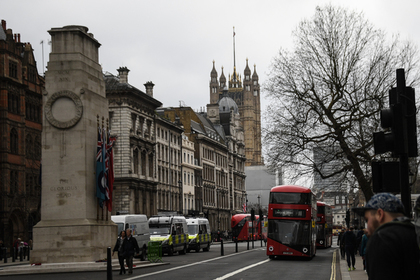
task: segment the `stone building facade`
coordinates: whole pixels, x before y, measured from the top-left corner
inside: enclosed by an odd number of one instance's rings
[[[115,175],[113,199],[113,213],[119,212],[121,214],[145,214],[149,216],[157,214],[157,187],[159,183],[157,177],[156,154],[156,136],[155,131],[156,117],[155,110],[162,105],[159,101],[153,98],[153,83],[150,82],[146,84],[146,92],[141,91],[128,83],[128,74],[129,70],[125,67],[118,68],[119,75],[115,76],[109,73],[105,73],[104,77],[106,86],[106,93],[109,105],[109,121],[111,132],[117,138],[114,150],[114,171]]]
[[[0,239],[4,241],[6,246],[10,247],[15,239],[19,237],[26,241],[32,239],[32,228],[40,219],[40,189],[41,147],[42,115],[42,92],[45,87],[45,79],[38,74],[33,51],[31,44],[21,42],[20,34],[13,34],[12,30],[6,28],[6,21],[2,20],[0,31],[0,127],[2,138],[0,152]]]
[[[157,179],[158,183],[157,190],[157,212],[173,212],[182,213],[182,208],[183,195],[182,186],[182,165],[181,161],[182,139],[182,134],[183,130],[181,126],[164,118],[159,115],[159,110],[157,110],[156,125],[156,138],[157,172]]]
[[[226,86],[228,90],[227,96],[234,100],[238,107],[240,118],[242,128],[243,126],[244,135],[246,162],[246,166],[263,165],[264,163],[262,155],[261,132],[261,116],[260,91],[259,78],[256,72],[256,67],[254,64],[254,71],[252,75],[248,64],[248,60],[247,58],[244,73],[244,77],[243,82],[240,75],[237,74],[236,65],[233,70],[233,74],[229,75],[229,79],[227,81],[222,68],[222,72],[218,80],[218,74],[215,68],[215,64],[213,61],[213,67],[210,76],[210,104],[218,104],[219,100],[223,98],[223,91]]]

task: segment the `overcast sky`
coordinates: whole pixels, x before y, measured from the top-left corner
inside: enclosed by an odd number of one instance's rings
[[[50,40],[48,30],[54,27],[62,27],[68,25],[84,25],[102,45],[99,50],[99,62],[104,70],[117,76],[117,68],[125,66],[131,70],[128,78],[130,84],[144,91],[143,84],[149,81],[155,82],[154,97],[163,103],[163,107],[178,106],[181,100],[187,105],[196,110],[209,104],[209,82],[213,59],[220,77],[222,65],[226,77],[233,72],[233,26],[236,33],[236,63],[238,71],[242,76],[247,57],[252,71],[254,63],[262,85],[265,82],[271,61],[280,48],[293,48],[293,42],[291,34],[301,20],[314,16],[316,6],[331,3],[350,9],[364,12],[366,18],[378,28],[385,30],[389,35],[399,33],[403,39],[410,39],[420,46],[420,2],[412,0],[393,1],[389,0],[340,1],[306,0],[286,1],[282,0],[234,1],[164,0],[141,1],[129,0],[112,1],[106,0],[74,0],[70,1],[48,0],[0,0],[0,18],[5,20],[14,33],[21,33],[21,42],[30,42],[33,46],[39,72],[43,73],[43,66],[47,66],[50,47],[46,42]],[[41,40],[44,40],[44,64],[42,60]],[[266,103],[262,92],[262,111]]]

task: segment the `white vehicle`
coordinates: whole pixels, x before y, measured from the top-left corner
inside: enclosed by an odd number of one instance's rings
[[[209,251],[210,247],[211,239],[211,232],[209,223],[208,219],[204,218],[187,218],[188,231],[189,237],[188,252],[195,249],[195,252],[199,252],[201,248],[204,251]]]
[[[171,257],[175,251],[180,253],[178,254],[186,254],[188,246],[188,229],[185,217],[181,216],[157,216],[149,218],[150,240],[152,241],[156,241],[161,243],[162,253],[168,253]]]
[[[145,260],[146,258],[148,242],[150,241],[150,236],[148,223],[146,215],[142,215],[140,214],[136,215],[119,215],[111,216],[112,221],[117,224],[118,228],[118,236],[122,230],[131,229],[132,231],[132,236],[135,237],[141,250],[140,255],[140,260]]]

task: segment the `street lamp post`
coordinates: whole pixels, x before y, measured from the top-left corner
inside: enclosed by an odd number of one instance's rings
[[[180,210],[179,208],[180,213],[183,213],[183,196],[184,192],[183,191],[182,180],[180,180],[178,181],[179,189],[180,198],[179,200],[179,204]]]

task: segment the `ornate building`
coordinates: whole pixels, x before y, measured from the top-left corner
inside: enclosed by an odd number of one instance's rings
[[[26,241],[32,239],[32,228],[40,219],[40,178],[42,115],[42,93],[46,81],[38,73],[31,43],[21,43],[20,34],[13,34],[12,29],[6,29],[6,22],[2,19],[0,31],[0,128],[3,139],[0,150],[0,239],[5,241],[5,246],[10,247],[14,239],[19,237]]]
[[[247,58],[244,73],[244,80],[242,81],[241,77],[236,70],[236,66],[234,66],[233,73],[229,78],[227,82],[222,68],[222,72],[219,79],[217,78],[218,74],[215,68],[215,62],[213,62],[213,68],[210,74],[210,104],[218,104],[218,101],[223,98],[223,88],[228,87],[227,96],[233,99],[236,103],[238,107],[240,117],[241,125],[244,131],[245,150],[246,158],[246,166],[263,165],[261,142],[261,121],[260,98],[260,91],[259,78],[256,72],[256,67],[254,64],[254,71],[251,77],[251,71],[248,65],[248,60]]]
[[[118,137],[115,144],[114,165],[114,171],[115,175],[113,199],[113,213],[118,212],[122,214],[145,214],[149,216],[157,214],[157,187],[159,183],[157,178],[156,157],[155,147],[156,143],[155,127],[156,119],[155,109],[162,105],[159,101],[153,98],[153,82],[146,83],[146,93],[136,88],[128,83],[128,74],[129,70],[125,67],[118,68],[119,76],[117,77],[109,73],[104,74],[106,89],[106,93],[109,105],[109,122],[112,135]]]

